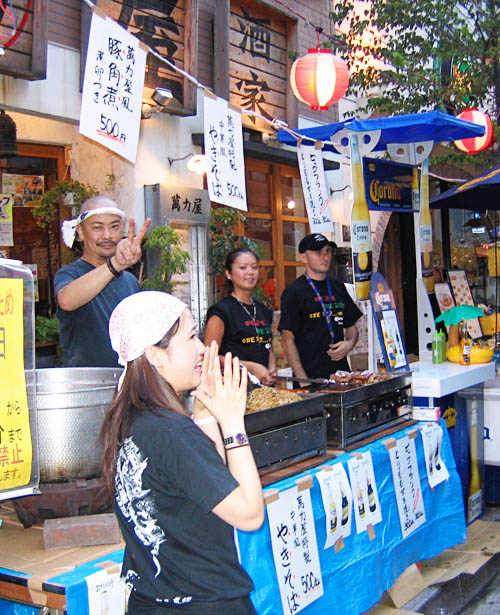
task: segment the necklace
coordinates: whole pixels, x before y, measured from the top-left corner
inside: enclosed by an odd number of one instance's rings
[[[250,312],[245,304],[232,292],[232,295],[237,301],[252,321],[254,326],[257,340],[260,336],[257,328],[256,319],[257,306],[253,299],[252,300],[253,316]],[[265,343],[266,350],[269,350],[271,347],[271,343]],[[259,341],[258,343],[263,343]]]

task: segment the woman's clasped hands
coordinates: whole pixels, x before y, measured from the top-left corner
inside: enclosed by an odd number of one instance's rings
[[[224,358],[224,369],[222,374],[218,353],[218,344],[213,340],[211,345],[205,349],[202,365],[202,373],[200,385],[190,394],[195,398],[195,404],[193,412],[196,416],[201,403],[218,422],[221,426],[233,422],[240,424],[246,408],[247,378],[247,368],[241,365],[238,357],[232,357],[231,353],[227,353]]]

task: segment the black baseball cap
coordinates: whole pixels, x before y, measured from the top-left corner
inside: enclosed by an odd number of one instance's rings
[[[327,239],[324,235],[318,233],[314,233],[305,236],[300,242],[298,247],[299,253],[303,253],[308,250],[315,251],[319,251],[323,249],[328,244],[332,249],[337,247],[335,243]]]

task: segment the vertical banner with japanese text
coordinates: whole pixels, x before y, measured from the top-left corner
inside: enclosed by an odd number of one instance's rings
[[[205,153],[207,157],[207,182],[210,200],[219,203],[242,210],[247,212],[247,207],[242,127],[241,111],[223,99],[205,95],[204,100],[204,137]]]
[[[333,232],[334,229],[331,217],[329,196],[326,184],[323,164],[322,151],[312,146],[305,146],[300,143],[297,146],[297,155],[305,204],[306,205],[311,233]]]
[[[415,443],[415,439],[405,436],[396,441],[389,449],[395,491],[399,514],[402,536],[406,538],[426,521],[423,497],[420,481]]]
[[[135,37],[110,18],[104,18],[94,12],[92,17],[86,62],[79,129],[80,133],[108,148],[134,163],[136,159],[140,125],[146,58],[147,53],[144,45]]]
[[[278,580],[283,610],[284,615],[291,615],[298,612],[323,595],[323,586],[311,500],[310,489],[299,491],[297,487],[293,487],[280,493],[278,499],[267,506],[274,562]]]
[[[0,278],[0,490],[6,490],[26,485],[30,482],[32,461],[32,445],[24,365],[24,333],[23,316],[24,304],[23,279]]]

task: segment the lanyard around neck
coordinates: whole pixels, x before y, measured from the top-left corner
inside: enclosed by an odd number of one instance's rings
[[[318,299],[321,305],[326,321],[329,331],[332,343],[334,343],[334,339],[335,339],[332,320],[331,315],[331,310],[326,307],[325,303],[323,298],[319,292],[313,280],[306,274],[304,274],[307,280],[314,292]],[[330,281],[327,275],[326,280],[329,298],[331,303],[333,303],[333,300]]]

